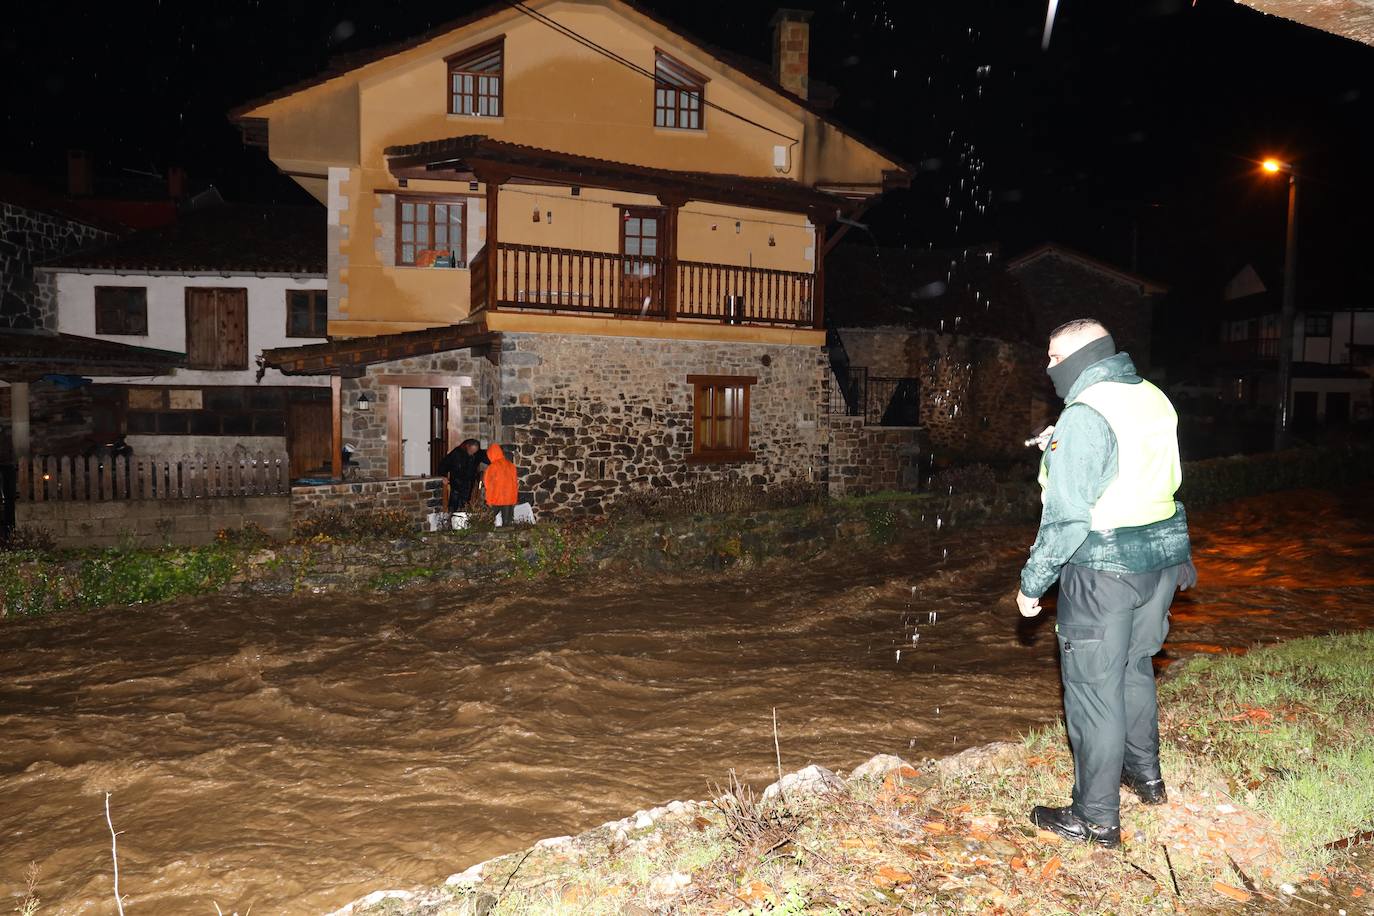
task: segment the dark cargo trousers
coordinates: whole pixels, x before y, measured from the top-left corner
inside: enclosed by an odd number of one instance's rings
[[[1150,573],[1109,573],[1070,564],[1061,570],[1056,629],[1061,662],[1066,722],[1075,768],[1072,810],[1084,819],[1101,826],[1119,826],[1119,789],[1123,767],[1142,779],[1160,779],[1157,696],[1151,658],[1160,650],[1168,631],[1168,612],[1182,569],[1177,566]]]

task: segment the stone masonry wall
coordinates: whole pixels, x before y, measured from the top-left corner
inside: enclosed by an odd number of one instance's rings
[[[362,510],[394,510],[406,513],[414,519],[417,531],[425,528],[429,513],[440,510],[443,496],[443,478],[407,478],[312,486],[296,486],[291,488],[290,509],[292,523],[298,525],[301,521],[326,512],[356,512]]]
[[[846,329],[839,330],[851,365],[868,367],[870,375],[919,378],[921,397],[920,424],[928,429],[931,448],[968,459],[998,460],[1020,455],[1034,424],[1032,402],[1049,391],[1041,353],[1029,346],[996,340],[899,327]]]
[[[342,380],[343,437],[345,442],[355,446],[354,460],[359,464],[359,477],[366,479],[382,479],[388,476],[386,432],[388,377],[399,375],[434,374],[472,377],[473,387],[462,390],[461,419],[461,436],[491,441],[497,432],[494,420],[496,382],[496,370],[487,358],[473,355],[470,349],[455,351],[376,364],[370,367],[364,377]],[[368,411],[357,411],[358,396],[366,392],[371,403]]]
[[[920,483],[922,431],[915,428],[864,426],[862,417],[836,416],[831,419],[829,495],[833,497],[860,495],[884,491],[915,491]]]
[[[56,328],[56,298],[50,294],[40,295],[35,283],[34,264],[90,244],[113,239],[111,233],[59,216],[0,201],[0,328]]]
[[[1152,339],[1153,299],[1141,293],[1138,287],[1112,278],[1069,260],[1050,256],[1045,256],[1014,269],[1013,274],[1035,304],[1032,313],[1037,334],[1045,340],[1052,329],[1069,320],[1090,317],[1100,320],[1113,335],[1119,349],[1129,352],[1142,375],[1149,371]]]
[[[291,500],[283,495],[202,499],[21,502],[16,503],[16,525],[41,527],[53,535],[58,547],[67,548],[122,546],[201,545],[213,542],[219,529],[239,529],[250,523],[257,525],[278,539],[290,536]]]
[[[542,513],[598,512],[635,489],[681,487],[729,478],[765,486],[791,482],[826,484],[829,478],[829,391],[831,374],[822,348],[788,345],[538,334],[505,334],[501,342],[498,439],[519,468],[521,493]],[[686,381],[689,374],[753,376],[758,380],[751,390],[750,444],[755,460],[746,463],[702,464],[689,462],[693,436],[693,386]]]

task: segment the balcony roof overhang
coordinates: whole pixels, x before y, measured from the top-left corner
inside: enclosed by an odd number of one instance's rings
[[[899,187],[907,173],[891,172],[880,185],[858,186],[831,193],[789,180],[716,173],[669,170],[578,155],[495,140],[483,135],[468,135],[386,148],[385,153],[391,174],[396,178],[534,184],[590,187],[654,195],[666,203],[683,203],[694,200],[733,204],[760,209],[806,214],[817,226],[833,223],[838,215],[849,215],[890,186]]]
[[[263,350],[258,359],[259,374],[271,367],[289,375],[336,375],[354,377],[362,375],[367,367],[376,363],[488,345],[494,338],[483,323],[450,325],[398,333],[332,340],[323,343]]]
[[[0,335],[0,379],[9,382],[24,382],[37,380],[47,375],[62,375],[99,377],[154,376],[169,375],[187,363],[184,353],[135,346],[112,341],[44,331],[27,331],[9,330]]]

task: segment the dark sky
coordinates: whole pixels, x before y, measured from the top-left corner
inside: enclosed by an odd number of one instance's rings
[[[922,168],[913,191],[895,196],[872,214],[874,233],[884,247],[1000,243],[1008,253],[1054,238],[1151,275],[1175,287],[1177,302],[1211,303],[1223,279],[1248,260],[1271,272],[1281,262],[1285,191],[1280,181],[1260,179],[1248,158],[1275,150],[1299,159],[1303,172],[1301,295],[1333,302],[1369,299],[1374,193],[1374,49],[1217,0],[1061,0],[1049,51],[1041,51],[1045,0],[815,0],[792,4],[814,9],[812,75],[839,90],[836,116]],[[231,200],[299,202],[303,195],[256,150],[244,148],[224,115],[229,107],[323,68],[330,55],[404,37],[481,5],[458,0],[443,7],[395,0],[317,4],[288,0],[225,0],[211,5],[134,0],[110,4],[29,4],[10,14],[0,45],[6,95],[0,168],[34,174],[60,174],[68,147],[89,148],[107,168],[159,170],[182,163],[196,185],[215,184]],[[737,0],[650,1],[648,5],[708,42],[768,61],[772,4]]]

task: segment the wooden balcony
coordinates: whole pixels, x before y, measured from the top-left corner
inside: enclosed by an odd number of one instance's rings
[[[470,263],[472,311],[523,311],[631,319],[706,322],[736,325],[818,328],[822,318],[817,301],[817,276],[807,273],[654,257],[630,256],[614,253],[503,243],[485,246]]]

